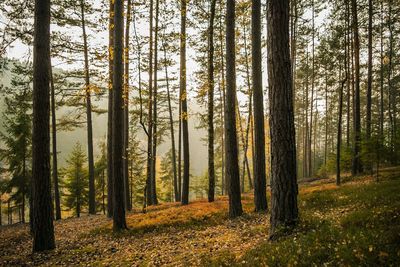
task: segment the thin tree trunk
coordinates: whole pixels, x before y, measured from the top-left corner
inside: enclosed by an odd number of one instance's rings
[[[178,165],[178,187],[179,193],[178,191],[179,196],[179,200],[181,200],[182,196],[182,121],[181,116],[182,110],[182,106],[180,98],[180,93],[179,91],[178,103],[179,101],[178,108],[179,117],[178,120]]]
[[[32,147],[32,183],[33,193],[32,197],[33,223],[33,252],[55,249],[55,244],[54,229],[52,217],[51,181],[50,160],[50,128],[49,124],[50,118],[50,74],[49,70],[50,62],[50,0],[35,0],[34,38],[33,59],[33,124]]]
[[[52,162],[52,174],[54,186],[55,211],[55,219],[60,221],[61,217],[60,194],[59,190],[58,175],[57,152],[57,139],[56,120],[55,97],[55,90],[53,72],[52,73],[51,57],[50,60],[50,64],[49,68],[50,74],[51,96],[51,115],[52,137],[52,155],[53,153]]]
[[[147,151],[148,149],[147,168],[146,191],[146,201],[148,205],[153,205],[152,198],[152,167],[153,157],[152,153],[153,147],[152,141],[153,142],[153,100],[153,0],[150,0],[150,36],[149,47],[150,45],[149,52],[149,86],[148,91],[149,89],[148,102],[148,144]]]
[[[83,37],[84,49],[84,69],[85,81],[86,103],[87,127],[88,153],[89,177],[89,214],[96,214],[95,190],[94,169],[93,143],[92,120],[91,92],[90,75],[89,70],[88,49],[86,29],[85,23],[84,0],[80,0],[81,14],[81,24]]]
[[[253,189],[253,186],[247,153],[248,147],[248,142],[249,130],[253,114],[252,113],[252,108],[253,108],[252,104],[253,92],[251,84],[249,59],[247,45],[247,33],[246,26],[244,26],[244,51],[245,57],[246,77],[246,81],[248,89],[249,99],[249,111],[246,129],[246,137],[244,136],[242,128],[242,124],[240,123],[240,129],[241,137],[243,145],[243,151],[244,155],[243,160],[243,165],[242,182],[243,180],[242,192],[244,192],[244,181],[245,171],[247,170],[250,189]],[[237,104],[237,108],[239,117],[239,122],[241,122],[239,106]],[[254,150],[252,150],[253,156],[254,161]],[[253,130],[252,133],[253,135]]]
[[[346,1],[346,36],[346,42],[347,52],[346,56],[349,60],[347,61],[346,70],[347,74],[346,74],[348,78],[347,79],[346,87],[347,91],[347,100],[346,112],[347,110],[346,119],[347,119],[346,126],[346,147],[349,148],[350,146],[350,131],[351,103],[351,86],[353,85],[352,80],[354,79],[350,79],[350,65],[353,61],[353,55],[350,51],[351,44],[350,43],[350,24],[349,26],[350,20],[350,5],[349,1]],[[351,55],[351,59],[350,61],[350,57]]]
[[[269,95],[271,150],[271,203],[271,239],[276,238],[278,230],[293,226],[297,223],[298,217],[297,196],[298,192],[296,166],[295,128],[294,123],[293,96],[291,72],[289,44],[289,0],[270,0],[267,4],[267,26],[268,34],[267,38]]]
[[[221,120],[221,124],[223,128],[223,132],[225,131],[224,127],[225,123],[225,87],[225,71],[224,54],[223,47],[224,41],[223,43],[222,22],[222,15],[223,9],[222,2],[220,2],[220,21],[219,19],[220,24],[219,37],[220,46],[221,66],[221,82],[219,86],[219,90],[221,102],[221,114],[220,112]],[[224,134],[221,134],[221,189],[221,193],[223,196],[226,192],[227,186],[225,170],[225,138]]]
[[[216,0],[211,0],[210,15],[208,34],[208,91],[208,174],[209,178],[208,193],[208,201],[213,203],[215,196],[215,176],[214,153],[214,64],[213,60],[214,54],[214,20],[215,16]]]
[[[254,177],[254,191],[255,211],[267,211],[266,184],[265,148],[264,110],[263,101],[262,72],[262,62],[261,39],[261,0],[253,0],[252,3],[252,69],[254,105],[254,129],[255,155],[253,167]]]
[[[124,26],[123,16],[124,10],[123,0],[114,0],[115,9],[114,18],[114,58],[113,81],[113,130],[113,176],[114,180],[113,209],[113,230],[117,232],[127,228],[125,218],[124,195],[123,163],[123,112],[122,108],[123,104],[123,75],[124,71],[123,60],[123,53],[124,47],[123,43],[124,33],[123,34]]]
[[[179,190],[178,186],[177,165],[176,153],[175,136],[174,127],[173,114],[171,100],[169,81],[168,65],[167,60],[167,47],[165,42],[163,39],[163,43],[162,46],[163,46],[165,70],[166,85],[167,91],[168,108],[169,116],[170,129],[171,139],[172,158],[173,170],[173,176],[174,174],[173,180],[174,196],[175,202],[181,201],[180,200]]]
[[[184,167],[183,174],[182,197],[181,201],[183,205],[189,204],[189,172],[190,168],[189,155],[189,145],[188,122],[187,94],[186,81],[186,26],[187,4],[186,0],[181,0],[181,23],[180,46],[180,100],[182,103],[182,112],[181,116],[182,122],[183,155]]]
[[[102,207],[103,215],[107,214],[106,213],[105,198],[105,173],[103,169],[102,174]]]
[[[108,90],[109,88],[108,97],[108,113],[107,136],[107,215],[110,219],[113,215],[113,181],[112,148],[112,126],[113,110],[112,106],[113,100],[113,93],[112,89],[113,85],[113,69],[114,61],[113,57],[114,43],[114,0],[110,0],[109,3],[109,57],[109,77]]]
[[[308,171],[309,176],[313,176],[313,167],[312,156],[313,152],[312,148],[313,132],[313,118],[314,112],[313,114],[314,102],[315,80],[315,7],[314,0],[312,2],[312,57],[312,63],[311,84],[311,91],[310,112],[310,124],[309,128],[308,153]]]
[[[389,6],[388,15],[389,40],[388,63],[388,73],[387,77],[388,89],[388,99],[389,105],[388,109],[390,125],[391,126],[390,131],[390,143],[391,161],[392,165],[395,165],[397,160],[396,157],[396,147],[395,140],[397,132],[396,125],[396,112],[397,114],[396,105],[397,105],[396,98],[396,93],[392,83],[393,67],[393,45],[394,41],[393,36],[393,26],[394,22],[392,19],[393,14],[392,13],[392,1],[389,1],[388,6]]]
[[[383,49],[383,2],[381,1],[380,5],[381,19],[380,24],[381,22],[380,29],[380,56],[381,60],[380,65],[380,95],[379,126],[379,140],[378,159],[378,163],[379,163],[384,143],[384,64],[383,60],[384,56]]]
[[[225,100],[225,144],[226,172],[228,184],[229,208],[229,216],[232,218],[239,216],[243,213],[241,201],[240,188],[240,182],[238,160],[238,149],[236,127],[236,86],[235,53],[235,0],[227,0],[226,13],[226,78],[227,84]]]
[[[341,158],[341,154],[342,134],[342,122],[343,102],[343,94],[344,86],[348,77],[347,78],[347,73],[345,70],[346,76],[344,79],[341,83],[341,85],[339,93],[339,100],[338,119],[337,138],[337,142],[336,153],[337,151],[336,158],[336,184],[338,187],[341,183],[341,164],[340,166]],[[345,64],[344,62],[345,68],[347,64],[347,60],[345,56]]]
[[[360,45],[359,38],[358,21],[357,0],[352,0],[353,27],[354,35],[354,46],[355,68],[355,80],[354,103],[354,143],[352,165],[352,175],[356,175],[362,173],[361,156],[361,125],[360,102]]]
[[[130,199],[129,176],[129,89],[129,62],[129,43],[130,39],[129,39],[131,16],[131,7],[132,5],[131,0],[127,0],[127,5],[126,17],[125,36],[124,62],[124,106],[123,104],[124,112],[124,144],[123,151],[124,155],[123,160],[123,173],[124,185],[125,207],[128,212],[132,210]]]
[[[79,165],[77,162],[75,165],[75,181],[77,186],[76,203],[76,215],[79,219],[80,216],[81,210],[81,189],[80,191],[81,185],[81,181],[78,173]]]
[[[156,15],[155,19],[156,25],[155,24],[154,53],[154,75],[153,98],[153,137],[152,146],[153,144],[152,157],[151,184],[151,194],[153,206],[158,204],[156,185],[156,162],[157,156],[156,158],[157,144],[157,114],[158,80],[157,76],[158,72],[158,29],[159,7],[159,0],[156,0]]]
[[[370,141],[371,137],[371,116],[372,94],[372,78],[373,80],[372,73],[373,66],[372,53],[373,53],[372,48],[373,43],[372,42],[372,37],[373,33],[372,31],[373,21],[372,23],[373,15],[373,7],[372,0],[368,0],[368,72],[367,77],[368,75],[367,88],[367,95],[366,118],[366,138],[367,143]],[[372,170],[372,162],[367,164],[366,169],[371,172]],[[372,144],[368,144],[369,146]]]

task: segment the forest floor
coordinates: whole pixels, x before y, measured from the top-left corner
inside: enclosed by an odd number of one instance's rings
[[[117,235],[112,233],[112,221],[101,215],[67,219],[55,222],[57,248],[53,251],[42,253],[32,254],[28,225],[16,225],[0,227],[0,266],[30,266],[34,265],[55,266],[99,266],[157,266],[161,265],[178,266],[310,266],[314,265],[341,266],[400,266],[400,168],[389,168],[382,171],[378,182],[371,176],[345,178],[342,186],[337,187],[332,179],[324,179],[301,184],[299,200],[300,219],[298,227],[290,234],[272,242],[268,240],[269,214],[254,213],[252,195],[243,195],[244,216],[230,221],[227,216],[227,198],[223,197],[211,204],[205,201],[196,201],[187,206],[176,204],[164,204],[149,208],[147,214],[137,213],[127,213],[128,230]]]

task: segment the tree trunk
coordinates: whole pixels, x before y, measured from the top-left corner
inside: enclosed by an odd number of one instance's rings
[[[368,0],[368,68],[367,95],[366,118],[366,138],[367,144],[368,146],[372,145],[369,142],[371,138],[371,116],[372,94],[372,70],[373,66],[372,55],[373,51],[372,50],[372,37],[373,33],[372,31],[373,21],[372,23],[373,15],[373,9],[372,0]],[[371,172],[372,170],[372,163],[368,163],[366,167],[367,170]]]
[[[51,115],[52,137],[52,155],[53,153],[52,162],[52,174],[54,186],[55,209],[55,219],[60,221],[61,217],[61,213],[60,198],[58,178],[58,174],[57,153],[57,140],[56,119],[55,98],[55,94],[54,79],[52,70],[51,59],[50,60],[50,64],[49,69],[50,73],[51,97]]]
[[[355,75],[355,80],[354,103],[354,143],[352,165],[352,175],[356,175],[362,173],[361,156],[361,125],[360,102],[360,45],[359,38],[358,21],[357,0],[352,0],[352,13],[353,17],[352,19],[354,35],[354,41]]]
[[[341,183],[341,164],[340,166],[341,158],[341,154],[342,134],[342,123],[343,103],[343,94],[344,86],[347,80],[347,72],[345,71],[346,78],[345,76],[344,80],[341,83],[341,85],[339,93],[339,99],[338,118],[337,139],[337,143],[336,150],[337,154],[336,155],[336,184],[338,187]],[[346,68],[347,63],[347,59],[345,55],[345,62],[344,64]]]
[[[32,205],[33,213],[33,252],[55,249],[55,244],[54,229],[52,217],[51,183],[50,158],[50,128],[49,124],[50,118],[50,74],[49,70],[50,62],[50,0],[35,0],[34,44],[33,55],[33,125],[32,148],[32,165],[33,197]]]
[[[254,119],[255,155],[253,167],[254,169],[254,191],[255,211],[267,211],[266,184],[265,148],[264,110],[263,103],[262,71],[261,31],[261,0],[252,0],[252,67],[254,112]]]
[[[214,64],[213,60],[214,54],[214,24],[215,14],[216,0],[211,0],[210,15],[208,34],[208,174],[209,178],[208,193],[208,201],[213,203],[215,196],[215,176],[214,153]]]
[[[308,153],[308,175],[311,176],[314,174],[313,171],[313,164],[312,157],[313,151],[312,146],[313,142],[313,120],[314,110],[313,112],[314,104],[315,80],[315,7],[314,0],[312,0],[312,53],[312,57],[311,90],[310,111],[310,124],[309,128]]]
[[[241,137],[243,145],[243,154],[244,152],[243,159],[242,185],[241,187],[243,193],[244,191],[244,182],[245,172],[247,169],[249,186],[252,191],[253,187],[253,183],[252,185],[251,174],[247,154],[248,146],[248,142],[249,132],[252,120],[252,101],[253,95],[251,81],[250,72],[250,68],[248,52],[247,45],[247,28],[248,27],[244,26],[244,50],[245,60],[246,78],[246,82],[248,89],[249,101],[248,105],[249,109],[248,117],[246,129],[246,135],[245,137],[242,128],[242,124],[240,123],[240,129]],[[237,105],[237,110],[239,118],[239,123],[241,121],[240,114],[239,105]],[[254,161],[254,150],[252,150],[253,156]],[[253,135],[253,130],[252,133]]]
[[[158,29],[159,7],[159,0],[156,0],[156,15],[155,19],[156,25],[155,24],[154,51],[154,75],[153,98],[153,125],[152,158],[151,182],[151,196],[153,205],[157,205],[158,203],[156,185],[156,162],[157,156],[156,158],[157,146],[157,113],[158,81],[158,41]]]
[[[346,1],[346,31],[345,29],[346,35],[346,42],[345,44],[347,49],[347,53],[346,56],[349,60],[347,61],[346,68],[347,81],[346,86],[347,94],[346,92],[347,98],[346,102],[347,100],[346,112],[347,110],[346,119],[346,147],[349,148],[350,146],[350,128],[351,106],[351,85],[353,84],[350,78],[350,73],[351,69],[349,64],[353,62],[353,56],[350,52],[351,48],[350,39],[351,34],[350,33],[350,5],[349,1]],[[351,59],[350,61],[350,57],[351,55]]]
[[[89,177],[89,214],[96,214],[95,190],[94,169],[93,143],[92,120],[91,94],[90,75],[89,70],[88,49],[86,29],[85,23],[84,0],[80,0],[81,12],[81,24],[83,37],[84,49],[84,69],[85,81],[86,103],[87,127],[88,151],[88,155]]]
[[[182,121],[181,116],[182,110],[182,106],[180,98],[180,91],[179,93],[179,97],[178,112],[179,116],[178,121],[179,124],[178,129],[178,179],[179,201],[181,200],[182,196]]]
[[[225,101],[225,149],[226,169],[226,173],[228,184],[229,208],[229,216],[232,218],[239,216],[243,213],[242,209],[240,189],[240,182],[238,160],[238,149],[236,127],[236,81],[235,58],[235,0],[227,0],[226,13],[226,81],[227,83]]]
[[[221,77],[221,82],[219,85],[219,90],[221,102],[221,110],[220,114],[221,120],[221,124],[223,128],[224,133],[225,118],[224,113],[225,115],[225,68],[224,57],[223,44],[224,44],[222,28],[222,19],[223,5],[221,1],[219,4],[220,13],[219,20],[220,25],[219,32],[220,53],[221,67],[220,73]],[[221,134],[221,193],[223,196],[226,192],[227,185],[226,181],[225,168],[225,139],[224,134]]]
[[[298,191],[296,167],[296,156],[293,99],[289,44],[289,0],[269,0],[267,6],[267,28],[268,34],[267,38],[268,64],[268,70],[270,121],[271,151],[271,227],[271,238],[273,238],[279,229],[294,226],[298,220],[298,216],[297,197]]]
[[[379,121],[379,143],[378,158],[378,162],[380,161],[381,153],[384,143],[384,64],[383,60],[384,56],[383,43],[383,3],[381,0],[380,7],[381,16],[380,27],[380,56],[381,60],[380,65],[380,94]]]
[[[110,0],[109,5],[110,8],[109,13],[109,80],[108,87],[109,91],[108,98],[108,114],[107,137],[107,215],[110,219],[113,215],[113,180],[112,173],[113,175],[112,154],[112,126],[113,110],[112,106],[113,100],[113,93],[112,89],[113,83],[113,69],[114,61],[113,57],[114,43],[114,0]]]
[[[172,108],[170,91],[169,80],[168,68],[167,59],[167,50],[165,42],[163,41],[164,62],[165,64],[165,76],[166,80],[167,96],[168,103],[169,121],[170,125],[171,143],[172,155],[173,173],[174,177],[173,179],[174,197],[176,202],[180,201],[180,198],[178,185],[177,166],[176,151],[175,138],[174,125]]]
[[[124,96],[124,146],[123,151],[124,155],[123,160],[123,171],[124,187],[125,205],[127,212],[132,210],[130,199],[129,176],[129,46],[129,41],[130,41],[129,37],[131,17],[131,0],[128,0],[127,3],[125,38],[124,61]]]
[[[184,167],[183,174],[182,197],[181,201],[183,205],[189,204],[189,172],[190,168],[189,155],[189,145],[188,122],[187,94],[186,83],[186,26],[187,4],[186,0],[181,0],[181,23],[180,46],[180,100],[182,103],[182,114],[180,114],[182,118],[182,123],[183,155],[183,159]]]
[[[105,198],[105,174],[103,169],[102,174],[102,207],[103,215],[107,214],[106,213]]]
[[[123,60],[123,53],[124,47],[123,42],[124,32],[123,34],[124,26],[123,16],[124,10],[123,0],[114,0],[115,9],[114,18],[114,57],[113,80],[113,147],[112,153],[113,165],[113,175],[114,181],[113,186],[113,227],[114,231],[120,231],[127,228],[125,218],[124,195],[123,162],[123,112],[122,108],[123,104],[123,75],[124,71]]]
[[[148,145],[147,149],[148,153],[147,164],[147,169],[146,190],[146,201],[148,205],[153,205],[152,198],[152,169],[153,157],[152,153],[153,147],[152,141],[153,143],[153,102],[152,104],[153,98],[153,0],[150,0],[150,34],[149,47],[150,45],[149,52],[149,86],[148,91],[149,89],[148,102]]]
[[[393,14],[392,13],[392,1],[389,1],[388,6],[389,6],[388,15],[389,40],[388,63],[388,73],[387,77],[388,89],[388,101],[389,105],[388,109],[390,125],[390,144],[391,162],[393,166],[397,163],[396,144],[396,136],[397,132],[396,121],[397,108],[396,95],[396,90],[393,86],[392,78],[393,74],[393,59],[394,51],[393,25],[395,21],[392,18]]]

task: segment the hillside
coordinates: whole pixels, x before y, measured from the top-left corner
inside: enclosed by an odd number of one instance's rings
[[[185,207],[175,204],[163,204],[149,209],[146,214],[137,212],[128,214],[127,219],[129,230],[117,236],[111,233],[112,222],[102,215],[65,219],[55,223],[57,250],[32,256],[28,225],[22,225],[0,227],[0,266],[21,265],[62,265],[67,266],[82,265],[128,265],[141,266],[145,265],[204,266],[230,266],[234,265],[253,266],[304,266],[319,265],[335,266],[339,265],[350,266],[399,266],[400,252],[400,167],[382,170],[379,183],[369,176],[346,179],[341,187],[337,187],[332,179],[320,180],[300,185],[299,205],[301,212],[299,225],[293,233],[272,242],[268,240],[269,215],[253,213],[252,195],[244,195],[243,202],[246,215],[230,221],[227,217],[227,198],[223,197],[211,204],[205,201],[196,201]]]

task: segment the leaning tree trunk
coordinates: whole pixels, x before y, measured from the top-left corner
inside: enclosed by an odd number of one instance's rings
[[[261,0],[253,0],[252,3],[252,71],[253,85],[254,119],[255,155],[253,169],[254,167],[254,191],[255,211],[267,211],[266,184],[265,148],[264,110],[263,103],[262,71],[261,32]]]
[[[186,27],[187,5],[187,0],[181,0],[181,23],[180,46],[180,99],[182,106],[182,113],[180,114],[182,122],[182,129],[183,151],[183,161],[184,167],[183,171],[182,192],[181,201],[183,205],[187,205],[189,202],[189,172],[190,168],[189,155],[189,145],[188,122],[187,92],[186,83]]]
[[[298,191],[296,165],[295,131],[294,122],[293,96],[289,44],[289,0],[269,0],[267,6],[267,17],[268,21],[267,26],[268,34],[267,38],[268,64],[268,81],[269,85],[270,117],[271,157],[271,238],[274,238],[278,230],[293,226],[298,222],[298,214],[297,197]]]
[[[113,231],[120,231],[127,228],[125,218],[124,195],[123,162],[123,112],[122,108],[123,104],[123,75],[124,71],[123,60],[123,52],[124,48],[123,43],[124,32],[123,34],[124,26],[123,15],[124,9],[123,0],[114,0],[115,9],[114,18],[114,57],[113,80],[113,145],[112,149],[113,169],[113,179],[114,177],[113,186]]]
[[[55,249],[55,244],[54,229],[52,215],[51,182],[50,159],[50,127],[49,123],[50,119],[50,74],[49,70],[50,62],[50,0],[35,0],[35,5],[33,63],[33,124],[32,147],[32,190],[33,228],[33,252]]]
[[[174,177],[173,180],[174,196],[175,202],[181,201],[180,200],[178,185],[177,166],[176,154],[175,135],[174,128],[174,124],[172,108],[170,91],[169,80],[168,70],[167,55],[167,50],[165,42],[165,40],[163,40],[163,46],[165,70],[166,85],[168,106],[169,120],[170,127],[171,141],[172,156],[173,172]]]
[[[225,148],[226,170],[226,175],[228,183],[229,209],[229,216],[232,218],[239,216],[243,213],[241,201],[240,182],[240,178],[238,162],[238,148],[236,126],[236,82],[235,59],[235,0],[228,0],[226,8],[226,81],[225,112]]]
[[[112,89],[113,83],[113,68],[114,62],[113,58],[114,42],[114,3],[113,5],[114,0],[110,0],[109,4],[110,8],[109,15],[109,80],[108,87],[109,91],[108,100],[108,114],[107,137],[107,215],[110,219],[113,215],[113,179],[112,175],[113,171],[112,158],[112,123],[113,111],[112,107],[113,99],[113,93]]]
[[[84,49],[84,69],[85,81],[86,103],[87,127],[88,151],[89,179],[89,214],[96,214],[95,190],[94,169],[93,143],[92,120],[91,92],[90,77],[89,69],[88,48],[85,21],[84,4],[84,0],[80,0],[81,12],[81,24],[83,37]]]
[[[126,21],[125,36],[124,63],[124,98],[124,147],[123,151],[124,155],[123,162],[123,170],[124,186],[125,206],[127,211],[131,211],[132,209],[130,198],[129,177],[129,38],[131,15],[131,0],[128,0],[127,5]]]
[[[55,92],[54,79],[52,70],[51,59],[50,60],[50,64],[49,69],[50,73],[51,97],[51,123],[52,131],[51,129],[52,137],[52,155],[53,153],[52,160],[52,174],[54,186],[55,209],[55,219],[60,221],[61,217],[61,212],[60,197],[58,177],[57,151],[57,139],[56,120],[55,97]]]
[[[358,21],[357,0],[352,0],[352,19],[354,35],[354,54],[355,76],[354,104],[354,143],[352,165],[352,175],[356,175],[362,173],[361,156],[361,125],[360,102],[360,45],[359,36]]]
[[[210,17],[208,33],[208,49],[209,47],[208,56],[208,118],[208,173],[209,177],[208,200],[209,202],[213,202],[215,197],[215,175],[214,152],[214,64],[213,60],[214,54],[214,22],[215,14],[216,0],[212,0],[210,10]]]

